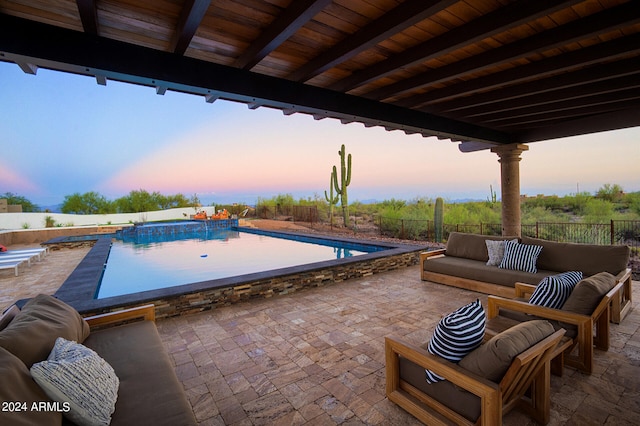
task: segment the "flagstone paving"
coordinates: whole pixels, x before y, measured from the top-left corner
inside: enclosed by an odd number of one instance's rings
[[[158,326],[200,425],[325,425],[336,424],[405,425],[420,424],[413,417],[385,398],[384,336],[394,335],[416,344],[425,342],[442,316],[478,298],[486,305],[486,295],[421,281],[417,266],[287,295],[243,303],[193,315],[159,321]],[[622,324],[611,326],[611,349],[607,352],[595,351],[596,369],[590,377],[567,367],[563,377],[552,377],[551,425],[640,425],[640,312],[635,301],[635,308]],[[527,425],[536,423],[522,413],[515,411],[504,417],[505,425]],[[636,301],[640,298],[636,281],[633,293]]]

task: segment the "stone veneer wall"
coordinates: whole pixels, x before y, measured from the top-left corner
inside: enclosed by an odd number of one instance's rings
[[[349,279],[367,276],[378,273],[418,264],[420,252],[417,248],[415,252],[407,252],[395,255],[342,265],[336,265],[326,268],[248,282],[235,286],[213,288],[191,293],[168,297],[136,304],[136,306],[151,303],[155,305],[156,319],[160,318],[190,314],[257,298],[268,298],[276,296],[289,294],[307,288],[318,287],[340,282]],[[82,312],[84,316],[122,309],[122,306],[116,309],[106,309],[95,312]]]

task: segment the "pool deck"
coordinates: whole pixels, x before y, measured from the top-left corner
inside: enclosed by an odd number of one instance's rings
[[[420,344],[427,340],[441,316],[477,298],[486,306],[486,295],[420,280],[419,265],[266,299],[257,299],[196,314],[158,320],[157,326],[200,425],[326,425],[330,424],[419,425],[413,417],[385,398],[384,351],[384,335],[399,336],[410,342]],[[595,372],[589,376],[567,367],[563,377],[551,377],[551,425],[638,425],[640,421],[640,284],[633,282],[634,308],[620,325],[611,324],[611,349],[606,352],[595,350]],[[28,297],[40,292],[53,293],[71,271],[74,261],[83,249],[57,251],[16,278],[10,273],[0,275],[0,308],[5,308],[8,293]],[[505,415],[504,425],[534,425],[534,421],[517,411]],[[52,276],[53,269],[61,270]]]

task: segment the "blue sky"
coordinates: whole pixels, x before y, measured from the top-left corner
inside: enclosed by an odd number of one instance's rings
[[[345,125],[333,119],[315,120],[310,116],[299,114],[284,116],[281,111],[265,108],[250,111],[246,105],[225,101],[206,103],[202,97],[170,92],[160,96],[151,88],[110,81],[102,87],[92,78],[40,69],[36,76],[24,74],[16,64],[0,62],[0,193],[11,192],[25,197],[41,206],[61,203],[65,195],[95,191],[112,200],[139,188],[169,194],[197,195],[205,203],[255,202],[258,197],[269,198],[278,194],[291,193],[297,198],[320,196],[327,190],[332,166],[339,164],[338,151],[342,143],[353,157],[352,183],[349,187],[349,200],[434,198],[440,195],[448,200],[471,198],[487,199],[490,185],[499,193],[500,173],[498,156],[489,152],[461,153],[454,142],[368,127],[356,123]],[[522,193],[527,195],[546,194],[564,195],[582,191],[594,192],[605,183],[619,184],[628,192],[640,190],[640,127],[552,141],[531,143],[520,164]]]

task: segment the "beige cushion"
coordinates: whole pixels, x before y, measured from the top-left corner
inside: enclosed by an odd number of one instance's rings
[[[41,294],[27,302],[22,309],[5,329],[0,332],[0,346],[17,356],[29,368],[35,363],[46,359],[53,348],[57,337],[62,337],[66,339],[82,343],[89,334],[89,327],[76,310],[63,302],[51,296]]]
[[[45,426],[60,425],[62,421],[62,414],[56,410],[40,411],[30,409],[33,403],[51,402],[44,392],[32,379],[28,369],[21,360],[3,348],[0,348],[0,403],[17,402],[21,404],[19,408],[27,410],[16,411],[15,405],[11,407],[7,406],[0,410],[0,425],[33,426],[41,425]]]
[[[155,325],[152,321],[142,321],[92,332],[90,336],[85,340],[84,345],[92,349],[112,366],[120,382],[117,400],[111,422],[111,426],[126,425],[193,425],[197,424],[190,405],[186,398],[182,384],[177,379],[172,362],[168,355]]]
[[[577,284],[562,307],[562,310],[585,315],[591,315],[604,295],[613,288],[616,282],[616,278],[611,274],[606,272],[602,272],[582,280]]]
[[[445,255],[450,256],[459,257],[487,262],[489,257],[485,240],[505,240],[517,238],[517,237],[488,236],[486,235],[461,233],[457,232],[452,232],[448,237]]]
[[[548,321],[540,320],[534,320],[518,324],[498,334],[473,351],[460,361],[459,365],[467,370],[497,383],[501,380],[516,356],[555,332],[554,328]]]
[[[625,245],[598,245],[571,243],[563,243],[527,237],[522,237],[522,243],[527,244],[542,245],[543,249],[537,261],[537,265],[539,269],[562,272],[574,270],[581,271],[585,275],[593,275],[600,272],[608,272],[615,275],[626,268],[630,254],[630,248]]]

